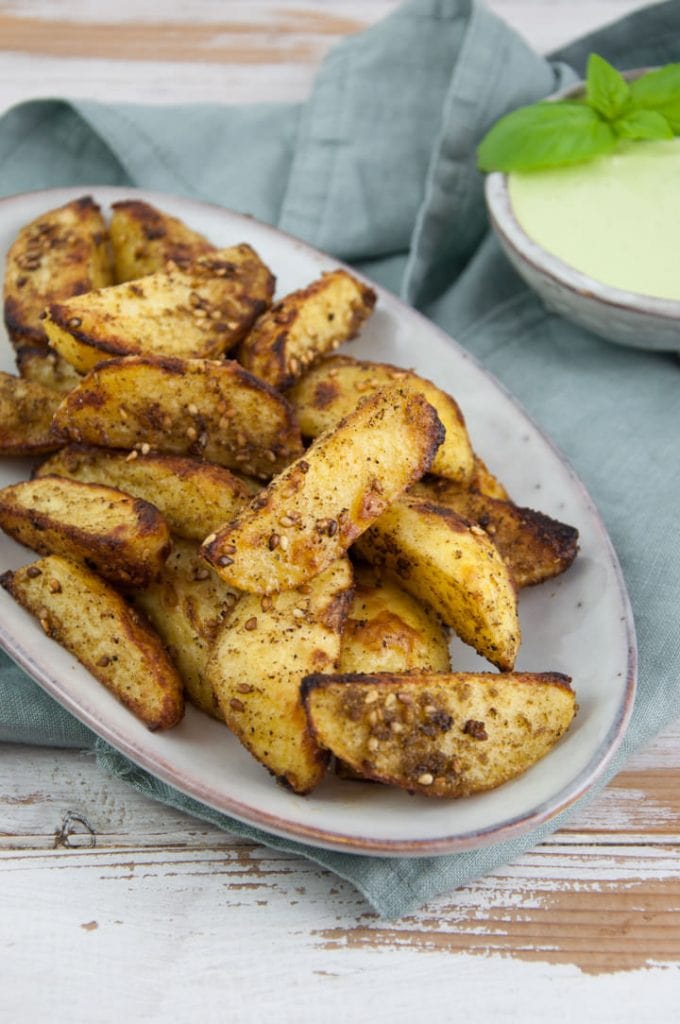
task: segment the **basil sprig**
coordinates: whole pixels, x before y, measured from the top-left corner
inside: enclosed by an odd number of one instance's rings
[[[478,167],[485,172],[531,170],[572,164],[588,160],[614,150],[620,139],[643,140],[669,139],[680,132],[680,64],[673,64],[645,74],[629,84],[617,70],[599,55],[591,54],[588,60],[585,95],[582,100],[544,101],[517,109],[499,120],[484,137],[478,149]]]

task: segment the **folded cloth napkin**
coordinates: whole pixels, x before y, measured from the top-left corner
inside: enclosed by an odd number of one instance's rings
[[[248,212],[350,262],[421,309],[452,334],[508,386],[569,457],[599,507],[623,565],[637,621],[640,664],[639,695],[627,738],[608,775],[620,768],[626,756],[680,712],[679,554],[677,512],[680,507],[678,362],[674,356],[621,348],[596,338],[548,313],[516,276],[488,233],[480,175],[475,168],[475,147],[485,130],[504,112],[545,95],[582,75],[588,52],[597,51],[622,69],[680,60],[680,1],[675,0],[646,9],[544,60],[487,10],[466,0],[410,0],[379,25],[340,44],[324,62],[308,102],[301,105],[142,107],[48,100],[25,103],[0,118],[0,191],[5,194],[51,186],[83,184],[131,185],[182,194]],[[149,795],[246,838],[305,855],[354,883],[382,916],[395,917],[514,858],[566,821],[568,811],[529,835],[481,850],[442,857],[396,859],[328,852],[264,834],[198,804],[134,766],[76,722],[5,658],[0,663],[0,740],[96,748],[100,763]]]

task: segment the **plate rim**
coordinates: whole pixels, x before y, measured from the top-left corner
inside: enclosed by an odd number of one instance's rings
[[[611,565],[621,606],[623,630],[627,644],[625,681],[617,711],[606,733],[580,772],[552,795],[523,812],[487,826],[432,839],[399,839],[362,837],[290,820],[201,785],[183,784],[167,763],[150,755],[80,705],[36,663],[28,650],[0,622],[0,644],[11,658],[54,699],[98,737],[153,776],[209,808],[274,835],[322,849],[354,854],[419,857],[447,854],[482,848],[530,832],[569,808],[602,778],[623,740],[634,706],[637,683],[637,647],[634,617],[621,565],[599,510],[567,457],[512,393],[473,355],[437,324],[356,269],[291,234],[248,215],[211,202],[156,190],[122,186],[88,184],[32,190],[0,198],[0,218],[5,206],[22,200],[59,195],[73,198],[88,194],[142,199],[160,204],[164,199],[204,208],[248,225],[255,224],[312,256],[346,269],[375,289],[379,298],[419,319],[461,358],[470,362],[511,404],[518,414],[540,438],[569,476],[589,512],[591,521]]]

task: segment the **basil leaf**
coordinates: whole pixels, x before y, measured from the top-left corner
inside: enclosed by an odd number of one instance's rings
[[[680,63],[668,65],[658,70],[649,72],[631,83],[630,87],[632,104],[635,108],[655,110],[666,118],[675,134],[680,134]]]
[[[613,122],[612,126],[617,135],[622,138],[656,140],[673,138],[673,131],[669,123],[664,116],[654,110],[635,109]]]
[[[502,118],[494,125],[482,141],[478,149],[478,165],[481,171],[503,171],[530,170],[576,163],[610,151],[616,147],[617,137],[613,129],[590,107],[580,103],[558,102],[543,102],[518,109]]]
[[[586,87],[586,101],[595,110],[609,120],[615,119],[622,114],[630,98],[630,87],[618,71],[598,54],[593,53],[589,57],[587,66]]]

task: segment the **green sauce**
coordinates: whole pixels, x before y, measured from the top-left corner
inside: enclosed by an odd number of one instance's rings
[[[680,300],[680,139],[665,141],[631,143],[612,154],[571,167],[512,173],[509,177],[509,193],[515,216],[528,235],[548,251],[580,271],[604,283],[644,295]]]

